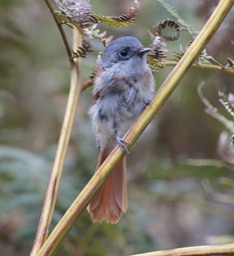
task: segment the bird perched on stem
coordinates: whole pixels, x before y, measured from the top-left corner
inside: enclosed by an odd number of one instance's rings
[[[122,138],[127,131],[149,103],[152,99],[154,95],[154,78],[146,60],[146,53],[150,51],[150,48],[145,48],[135,37],[129,36],[121,37],[109,43],[105,49],[100,61],[94,81],[94,85],[93,94],[95,101],[89,112],[99,149],[99,154],[96,171],[117,144],[124,150],[128,152],[125,146],[126,143]],[[99,190],[91,201],[87,208],[93,222],[100,222],[105,221],[113,224],[118,222],[121,217],[122,213],[126,211],[127,205],[126,166],[125,156],[122,161],[117,165],[110,176]]]

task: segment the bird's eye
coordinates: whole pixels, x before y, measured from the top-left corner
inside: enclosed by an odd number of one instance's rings
[[[128,50],[126,49],[124,49],[120,51],[120,56],[124,58],[126,58],[128,55]]]

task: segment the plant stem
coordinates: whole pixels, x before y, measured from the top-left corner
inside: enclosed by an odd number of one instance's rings
[[[150,105],[145,110],[134,125],[129,130],[123,139],[128,142],[127,147],[129,150],[150,122],[159,111],[162,106],[181,80],[185,75],[187,71],[194,61],[196,57],[201,51],[218,28],[231,8],[234,2],[234,0],[221,0],[212,15],[180,61],[170,74],[156,94]],[[41,249],[36,256],[45,256],[54,255],[59,246],[69,230],[78,218],[96,192],[105,181],[119,161],[123,158],[125,154],[119,147],[116,147],[94,175],[75,200],[53,230]]]
[[[36,256],[38,252],[44,243],[47,238],[51,221],[53,215],[59,186],[62,174],[63,167],[66,154],[76,111],[76,108],[78,101],[82,88],[81,84],[80,67],[80,58],[78,58],[73,60],[70,72],[70,90],[66,110],[62,127],[59,139],[57,150],[51,175],[41,215],[36,237],[32,251],[30,256]],[[74,28],[73,41],[73,50],[76,51],[78,47],[82,45],[82,35],[80,31]]]
[[[60,33],[66,50],[69,60],[71,66],[73,65],[72,54],[70,47],[68,42],[64,31],[62,27],[62,25],[58,20],[54,13],[54,10],[51,5],[49,0],[45,0],[46,4],[47,4],[48,8],[50,11],[59,30]]]
[[[131,255],[134,256],[193,256],[212,255],[233,255],[234,253],[234,244],[232,243],[233,244],[217,245],[210,245],[200,246],[188,247],[180,248],[165,250],[158,251],[146,253]]]
[[[224,68],[218,65],[211,64],[197,63],[193,63],[192,67],[204,69],[207,69],[212,70],[225,72],[234,75],[234,68]],[[169,61],[165,60],[165,61],[160,62],[161,65],[166,67],[175,66],[177,65],[178,61]],[[88,80],[83,82],[82,83],[82,90],[84,90],[88,88],[88,87],[92,85],[93,81],[92,80]]]
[[[226,72],[232,74],[234,74],[234,69],[232,68],[224,68],[218,65],[210,64],[198,63],[194,63],[193,66],[194,67],[198,68],[207,69],[213,70]],[[162,61],[160,64],[167,66],[174,66],[178,63],[175,61]]]

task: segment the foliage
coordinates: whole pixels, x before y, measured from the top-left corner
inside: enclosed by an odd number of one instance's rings
[[[220,73],[202,68],[202,64],[216,65],[228,70],[233,69],[231,51],[230,47],[228,55],[223,56],[221,51],[204,52],[196,62],[201,68],[192,71],[168,102],[158,119],[149,128],[144,137],[129,156],[130,197],[129,202],[130,209],[118,226],[98,225],[91,223],[88,216],[84,214],[65,241],[58,255],[118,255],[165,248],[220,241],[227,233],[232,242],[233,231],[232,205],[227,206],[217,201],[217,193],[232,197],[233,191],[233,164],[229,159],[233,159],[231,141],[230,137],[233,133],[232,106],[232,75]],[[24,255],[29,252],[34,238],[44,196],[50,173],[66,99],[67,85],[67,63],[62,46],[58,42],[57,32],[44,4],[23,2],[19,4],[11,1],[0,1],[1,15],[0,46],[3,50],[0,57],[0,114],[1,120],[0,129],[0,198],[1,220],[0,244],[3,253],[7,254],[10,247],[16,248],[10,255]],[[86,57],[83,63],[84,77],[89,78],[97,55],[112,38],[126,33],[138,35],[144,44],[152,45],[153,50],[148,59],[155,72],[158,87],[168,72],[166,63],[173,60],[177,62],[183,55],[196,33],[199,15],[195,13],[195,6],[177,4],[173,7],[162,0],[154,3],[143,4],[140,10],[136,7],[133,15],[128,16],[131,7],[119,15],[111,16],[96,14],[93,3],[88,20],[78,21],[78,26],[82,27],[85,35],[82,48],[73,54],[73,58]],[[86,114],[91,101],[89,88],[82,96],[78,109],[78,120],[72,136],[59,194],[52,226],[59,220],[67,208],[92,174],[95,165],[96,153],[95,143]],[[218,114],[230,131],[228,136],[217,139],[224,127],[203,113],[202,103],[197,94],[197,85],[203,80],[207,80],[206,85],[203,89],[207,101],[212,102],[212,108],[204,110],[213,117]],[[69,34],[76,21],[72,17],[72,13],[67,14],[65,9],[59,11],[60,21],[69,25],[62,25]],[[115,6],[111,4],[113,10],[123,10],[124,1],[119,1]],[[220,99],[225,108],[219,107],[220,111],[211,113]],[[225,38],[219,37],[220,43],[225,49]],[[110,12],[101,1],[103,13]],[[189,21],[184,12],[192,17]],[[212,60],[217,58],[222,65]],[[89,9],[88,1],[83,1]],[[193,225],[191,220],[188,216],[193,216]],[[129,27],[126,32],[121,28]],[[15,218],[16,222],[11,222],[11,218]],[[223,92],[218,96],[217,90]],[[136,21],[136,27],[131,26]],[[115,30],[112,26],[120,27]],[[150,33],[145,32],[148,27]],[[152,24],[157,24],[153,29]]]

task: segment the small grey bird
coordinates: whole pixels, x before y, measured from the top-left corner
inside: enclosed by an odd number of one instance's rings
[[[154,95],[154,78],[146,60],[146,53],[150,51],[150,48],[145,48],[135,37],[127,36],[114,40],[108,44],[100,61],[98,69],[94,81],[94,85],[93,94],[95,101],[89,112],[99,149],[99,155],[96,171],[117,144],[124,150],[127,151],[122,138],[127,131],[149,103],[152,99]],[[95,222],[117,223],[121,217],[122,212],[126,212],[127,204],[126,169],[126,159],[124,158],[117,166],[110,176],[91,201],[87,208],[92,220]]]

